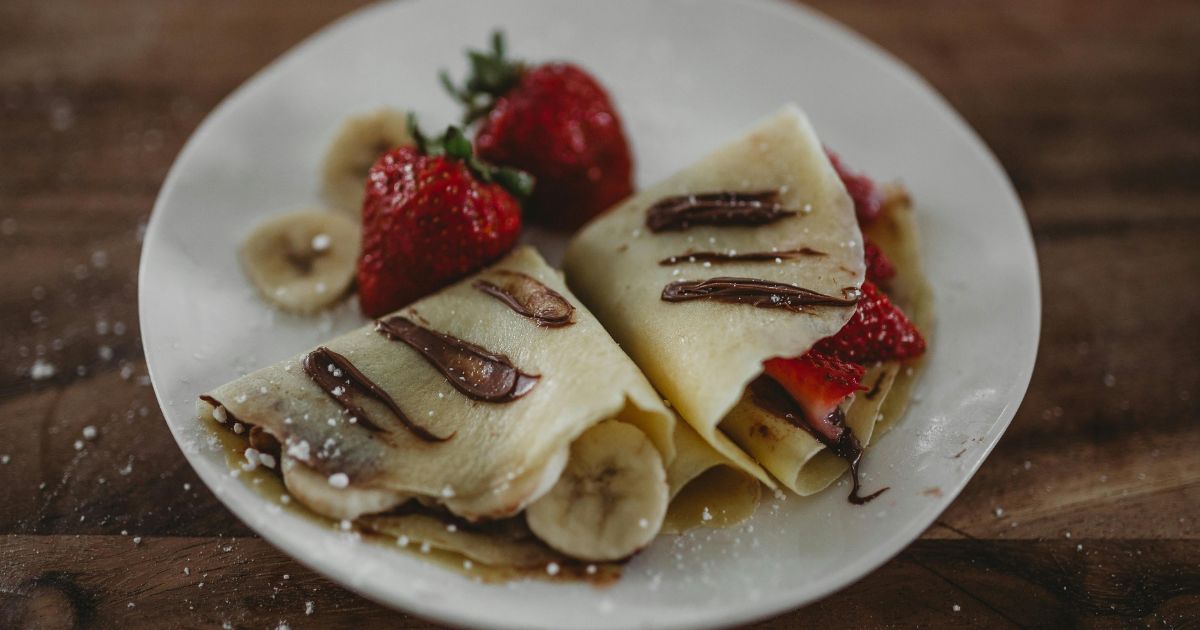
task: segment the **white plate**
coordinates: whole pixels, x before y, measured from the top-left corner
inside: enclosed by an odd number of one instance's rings
[[[167,177],[146,234],[140,281],[141,330],[154,385],[172,432],[199,475],[230,509],[263,537],[312,568],[377,601],[449,623],[506,628],[711,627],[753,620],[813,601],[866,575],[915,539],[957,495],[1007,427],[1029,383],[1039,335],[1040,301],[1034,248],[1020,203],[994,157],[958,115],[915,74],[863,39],[809,10],[773,1],[688,2],[519,0],[505,3],[419,0],[373,6],[340,20],[266,68],[218,107],[194,134]],[[795,100],[808,112],[823,140],[855,166],[879,178],[901,178],[917,200],[926,271],[934,288],[939,322],[929,363],[907,416],[869,452],[865,466],[868,488],[888,483],[893,489],[864,508],[847,504],[845,483],[812,499],[767,500],[747,526],[660,539],[631,563],[613,588],[537,582],[484,586],[403,553],[387,553],[291,516],[270,514],[260,498],[230,477],[220,454],[206,448],[193,414],[196,394],[362,323],[352,304],[315,320],[276,315],[253,295],[235,261],[236,244],[263,217],[317,203],[317,169],[334,128],[347,115],[385,104],[415,109],[430,129],[452,121],[457,110],[435,82],[439,67],[464,72],[464,48],[482,46],[497,25],[506,29],[514,54],[532,60],[571,58],[593,71],[611,90],[634,146],[638,181],[648,184],[688,164],[786,102]]]

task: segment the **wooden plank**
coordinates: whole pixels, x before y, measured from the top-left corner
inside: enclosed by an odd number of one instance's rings
[[[363,625],[414,628],[432,627],[415,617],[389,611],[332,585],[258,539],[169,537],[75,536],[8,536],[0,539],[0,627],[20,627],[29,619],[66,624],[72,620],[101,627],[219,627],[226,622],[237,627],[357,627]],[[757,626],[761,628],[810,627],[876,627],[913,624],[1042,627],[1118,627],[1147,623],[1174,626],[1200,613],[1200,541],[1036,541],[961,540],[920,541],[886,566],[833,598]]]
[[[1200,118],[1200,91],[1185,88],[1200,83],[1200,57],[1194,49],[1200,5],[1184,0],[1143,3],[1122,0],[980,3],[965,6],[951,0],[931,0],[887,8],[869,0],[827,1],[811,3],[859,31],[914,67],[959,109],[999,157],[1025,199],[1033,226],[1088,223],[1100,220],[1138,223],[1159,221],[1186,222],[1194,226],[1200,212],[1194,200],[1200,188],[1198,157],[1193,144]]]
[[[0,541],[0,628],[26,627],[36,621],[44,627],[202,627],[275,628],[284,623],[294,628],[336,625],[347,628],[371,620],[399,628],[429,628],[429,624],[387,610],[338,588],[258,539],[222,538],[103,536],[8,536]],[[305,613],[312,601],[312,614]]]
[[[1044,300],[1042,340],[1032,385],[1008,432],[961,497],[942,518],[976,536],[1053,537],[1069,530],[1088,537],[1198,537],[1200,530],[1200,466],[1196,466],[1200,437],[1196,396],[1200,389],[1200,368],[1195,337],[1186,332],[1200,309],[1200,295],[1179,291],[1173,283],[1146,279],[1187,277],[1200,268],[1200,250],[1194,246],[1200,230],[1142,230],[1119,237],[1093,236],[1039,242]],[[995,516],[995,509],[1004,510],[1002,519]]]
[[[857,29],[914,67],[947,97],[998,154],[1026,203],[1042,269],[1044,306],[1041,350],[1030,391],[1008,433],[959,499],[918,542],[878,572],[838,595],[760,627],[934,625],[1125,627],[1131,625],[1185,626],[1200,617],[1195,568],[1200,564],[1200,421],[1200,354],[1193,329],[1200,302],[1190,280],[1200,268],[1200,91],[1188,87],[1200,84],[1200,4],[1188,0],[976,3],[927,0],[892,5],[865,0],[820,0],[815,7]],[[136,272],[141,232],[164,174],[188,135],[222,97],[285,49],[362,2],[355,0],[296,0],[284,11],[267,0],[225,3],[112,0],[102,6],[55,0],[9,0],[0,6],[0,293],[0,536],[0,627],[69,625],[71,618],[96,626],[277,626],[429,626],[351,595],[299,566],[254,537],[200,483],[174,446],[147,385],[137,325]],[[38,357],[56,373],[35,381],[30,373]],[[210,574],[205,587],[197,587],[196,568]]]

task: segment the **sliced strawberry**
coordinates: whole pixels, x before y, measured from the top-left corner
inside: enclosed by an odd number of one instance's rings
[[[883,196],[873,180],[866,176],[851,171],[843,164],[838,156],[826,148],[827,155],[842,181],[854,203],[856,214],[860,224],[866,224],[872,221],[879,215],[883,208]]]
[[[868,364],[880,361],[911,359],[922,355],[927,347],[921,334],[903,312],[890,301],[886,295],[870,282],[865,282],[862,287],[862,297],[852,318],[837,334],[820,341],[814,346],[814,350],[853,363]]]
[[[880,248],[872,241],[864,237],[864,246],[866,266],[866,276],[869,281],[878,284],[885,283],[896,275],[896,269]]]
[[[805,419],[813,429],[832,442],[841,438],[842,428],[828,418],[846,397],[862,387],[862,379],[865,371],[862,366],[845,362],[833,357],[811,351],[794,359],[780,358],[770,359],[764,363],[765,373],[781,385],[804,411]]]

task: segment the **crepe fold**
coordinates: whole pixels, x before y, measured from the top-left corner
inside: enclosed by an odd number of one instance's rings
[[[720,428],[765,467],[783,485],[798,495],[807,496],[825,489],[849,468],[847,460],[833,453],[807,430],[792,423],[759,405],[748,391],[721,423]],[[864,449],[873,440],[882,406],[888,400],[902,365],[892,362],[878,365],[867,371],[864,381],[871,389],[859,393],[843,404],[845,422]]]
[[[618,205],[588,225],[568,246],[563,266],[571,286],[685,420],[720,455],[773,488],[775,483],[762,467],[767,466],[790,488],[793,468],[803,465],[803,453],[784,453],[779,458],[765,457],[766,447],[742,449],[730,435],[759,439],[721,425],[745,394],[748,384],[762,373],[765,359],[803,355],[816,342],[839,331],[854,313],[854,301],[833,299],[790,309],[813,293],[832,298],[850,297],[862,285],[865,270],[862,239],[851,200],[804,113],[790,105],[690,167]],[[738,222],[700,213],[671,224],[663,218],[663,210],[714,200],[734,200],[760,209]],[[689,280],[698,292],[721,290],[732,299],[667,300],[668,285]],[[739,284],[730,278],[770,282],[780,294],[737,300]],[[789,292],[799,295],[798,302],[789,303]]]
[[[678,533],[698,527],[709,526],[722,527],[736,524],[752,515],[760,499],[762,487],[758,479],[729,458],[722,455],[685,422],[677,422],[675,428],[676,457],[667,469],[667,481],[671,500],[663,527],[664,533]]]
[[[864,233],[884,251],[897,270],[897,275],[888,282],[887,292],[891,300],[903,310],[915,326],[929,340],[936,334],[936,320],[933,305],[933,292],[922,271],[920,260],[920,242],[913,203],[906,189],[898,184],[884,186],[884,210],[876,220],[866,227]],[[911,391],[926,360],[925,356],[900,364],[896,378],[886,400],[881,404],[876,431],[880,434],[890,428],[904,413],[911,399]]]
[[[533,248],[519,248],[497,264],[379,321],[407,321],[419,335],[409,344],[373,323],[322,345],[315,367],[336,376],[336,387],[323,386],[310,374],[314,353],[305,353],[252,373],[206,393],[199,406],[200,417],[250,425],[277,441],[285,484],[299,500],[318,514],[344,520],[384,512],[414,498],[471,522],[510,517],[551,489],[566,465],[570,445],[582,432],[608,418],[635,425],[648,437],[666,465],[674,459],[674,417],[640,371]],[[445,337],[457,338],[488,356],[501,358],[516,371],[516,379],[502,380],[503,364],[466,365],[452,362],[449,373],[424,356]],[[527,298],[530,286],[549,289],[528,302],[533,310],[528,313],[485,289],[510,286],[515,277],[525,284],[512,291]],[[478,377],[509,389],[465,395],[455,378],[465,381]],[[354,386],[345,366],[329,357],[342,357],[378,390]],[[539,309],[548,298],[553,302],[554,319]],[[565,322],[561,299],[574,308]],[[339,402],[338,396],[351,396],[351,410]],[[539,556],[522,545],[523,558]],[[419,518],[406,521],[426,527]]]
[[[765,410],[754,402],[752,395],[745,395],[721,423],[732,439],[764,465],[784,485],[801,496],[811,495],[828,487],[850,467],[847,461],[831,452],[810,433]],[[921,271],[917,230],[911,199],[902,186],[892,185],[884,188],[884,211],[864,228],[864,234],[884,252],[896,269],[896,275],[887,282],[886,291],[890,298],[929,339],[933,333],[932,293]],[[846,422],[864,449],[868,447],[903,415],[910,401],[911,391],[924,361],[924,356],[913,360],[885,362],[869,368],[863,380],[867,389],[843,404]]]

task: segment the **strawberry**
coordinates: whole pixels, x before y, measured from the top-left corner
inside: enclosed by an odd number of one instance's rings
[[[803,410],[808,424],[831,441],[837,441],[841,435],[841,429],[828,418],[846,397],[862,388],[862,381],[865,371],[863,367],[816,351],[811,351],[794,359],[778,358],[770,359],[764,363],[765,373],[781,385]]]
[[[521,209],[514,195],[526,194],[533,185],[528,175],[507,169],[498,169],[476,159],[469,142],[457,128],[450,127],[443,138],[431,141],[423,136],[410,117],[410,125],[418,146],[397,148],[383,154],[370,169],[363,207],[363,238],[357,278],[361,309],[368,317],[378,317],[403,306],[481,268],[505,254],[515,245],[521,226]]]
[[[480,157],[491,162],[521,169],[537,177],[538,187],[524,207],[529,221],[560,229],[573,229],[632,193],[632,159],[619,117],[605,89],[584,69],[569,63],[549,63],[533,66],[506,59],[503,35],[497,31],[493,36],[491,52],[469,51],[472,72],[463,87],[456,87],[444,72],[441,78],[446,89],[466,107],[465,123],[480,121],[476,137],[476,149]]]
[[[896,269],[880,248],[872,241],[864,237],[864,247],[866,267],[866,276],[869,281],[881,285],[896,276]]]
[[[922,355],[927,347],[925,341],[920,333],[899,308],[894,305],[882,291],[869,281],[862,285],[862,295],[852,319],[837,333],[816,343],[813,350],[853,363],[866,364],[882,361],[911,359]]]
[[[867,176],[854,173],[844,166],[838,156],[826,148],[826,154],[837,172],[854,203],[857,218],[860,224],[868,224],[879,215],[883,208],[883,195],[873,181]]]

